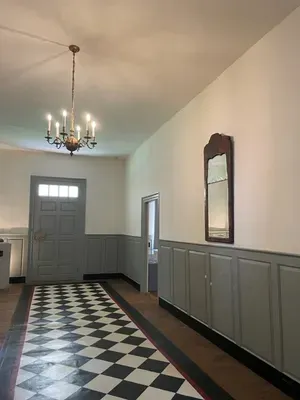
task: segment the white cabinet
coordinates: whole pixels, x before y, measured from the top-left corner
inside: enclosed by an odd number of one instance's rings
[[[9,269],[10,265],[11,245],[8,243],[0,243],[0,289],[4,289],[8,287],[9,281]]]

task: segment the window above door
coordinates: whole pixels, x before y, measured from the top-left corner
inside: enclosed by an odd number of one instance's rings
[[[41,197],[51,197],[70,198],[78,198],[79,194],[78,186],[57,185],[45,184],[39,184],[38,187],[38,196]]]

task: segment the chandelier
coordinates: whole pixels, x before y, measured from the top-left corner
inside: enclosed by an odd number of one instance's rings
[[[96,124],[93,120],[92,122],[90,114],[86,114],[86,123],[85,136],[81,137],[81,128],[77,124],[76,129],[77,136],[75,136],[75,97],[75,56],[81,49],[75,45],[70,45],[69,49],[72,53],[73,57],[72,78],[72,105],[70,117],[70,126],[69,133],[67,133],[67,111],[63,109],[62,116],[62,127],[59,122],[55,122],[55,138],[53,139],[51,135],[52,116],[49,114],[47,118],[48,120],[48,125],[47,134],[45,138],[50,145],[55,145],[58,150],[63,146],[69,151],[72,157],[74,151],[79,151],[83,147],[88,147],[89,149],[93,149],[97,143],[96,141],[95,132]]]

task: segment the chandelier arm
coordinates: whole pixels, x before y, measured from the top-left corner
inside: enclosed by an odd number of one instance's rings
[[[87,142],[86,145],[91,151],[95,146],[97,144],[94,142]]]

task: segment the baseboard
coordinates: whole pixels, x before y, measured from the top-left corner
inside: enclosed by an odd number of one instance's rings
[[[123,274],[122,275],[122,279],[133,286],[137,291],[140,291],[140,284],[139,284],[127,276]]]
[[[140,291],[140,284],[139,284],[124,274],[122,273],[102,273],[98,274],[84,274],[83,276],[83,280],[93,280],[112,279],[122,279],[133,286],[136,290]]]
[[[83,276],[83,280],[93,280],[110,279],[119,279],[123,278],[123,274],[121,273],[102,273],[98,274],[84,274]]]
[[[18,277],[10,277],[9,279],[9,283],[12,284],[17,284],[24,283],[26,282],[26,278],[25,276],[22,276]]]
[[[300,384],[263,361],[235,344],[221,335],[209,328],[207,326],[191,317],[168,302],[161,298],[159,298],[159,305],[165,309],[188,326],[203,336],[250,369],[289,396],[295,399],[300,399]]]

